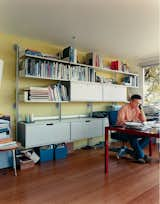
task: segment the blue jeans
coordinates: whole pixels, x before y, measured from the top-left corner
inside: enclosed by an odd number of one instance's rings
[[[144,153],[143,149],[147,146],[148,146],[149,142],[149,137],[141,137],[133,135],[122,133],[116,133],[117,137],[117,139],[124,141],[129,141],[130,144],[133,149],[133,151],[128,149],[127,152],[128,153],[137,159],[142,158],[144,158]]]

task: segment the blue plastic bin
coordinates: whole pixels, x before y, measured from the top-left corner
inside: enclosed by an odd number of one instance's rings
[[[5,168],[11,167],[13,164],[12,156],[12,152],[11,151],[7,151],[5,152],[0,152],[0,169]]]
[[[67,157],[67,147],[65,145],[61,145],[56,147],[55,148],[55,160],[63,159]]]
[[[54,149],[49,147],[50,148],[40,148],[40,162],[44,162],[53,160],[54,156]]]

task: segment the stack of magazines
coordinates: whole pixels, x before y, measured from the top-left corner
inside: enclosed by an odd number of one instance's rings
[[[125,123],[126,127],[127,128],[140,130],[144,130],[142,131],[152,128],[151,125],[146,124],[148,123],[144,124],[146,123],[136,122],[127,122]]]

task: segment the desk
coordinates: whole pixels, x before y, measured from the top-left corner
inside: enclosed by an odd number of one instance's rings
[[[160,136],[158,128],[152,128],[148,130],[144,131],[133,129],[131,129],[123,127],[113,127],[109,126],[111,127],[105,127],[105,174],[109,175],[108,174],[109,162],[109,141],[108,139],[110,130],[111,131],[115,131],[120,133],[124,133],[131,134],[137,136],[137,135],[140,136],[145,137],[147,136],[151,138],[153,137],[158,138],[160,138]],[[151,141],[150,139],[149,148],[149,153],[150,157],[152,154]]]
[[[12,145],[12,141],[11,138],[7,138],[9,139],[1,139],[0,142],[1,146],[0,147],[0,152],[5,151],[12,151],[13,157],[13,163],[14,175],[17,176],[16,163],[16,159],[15,150],[16,150],[18,146],[16,142],[15,144],[14,141]]]

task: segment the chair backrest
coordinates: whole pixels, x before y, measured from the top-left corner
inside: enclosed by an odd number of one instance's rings
[[[112,125],[110,126],[115,125],[116,125],[118,115],[118,111],[111,111],[108,113],[109,119],[109,125]]]

